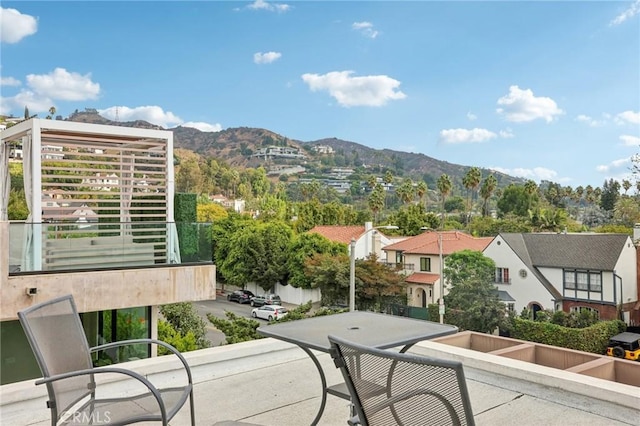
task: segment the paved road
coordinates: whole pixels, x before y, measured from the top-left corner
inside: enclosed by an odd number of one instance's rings
[[[219,318],[226,318],[225,311],[229,311],[234,313],[239,316],[251,318],[251,311],[253,308],[248,304],[242,304],[227,301],[224,296],[218,296],[218,299],[214,300],[193,302],[193,305],[204,320],[207,325],[207,339],[211,342],[212,346],[218,346],[224,342],[225,338],[224,334],[215,328],[211,322],[207,318],[207,314],[210,313]]]

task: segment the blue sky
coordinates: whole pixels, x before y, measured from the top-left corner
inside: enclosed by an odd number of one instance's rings
[[[305,141],[335,137],[371,146],[425,154],[452,163],[489,168],[538,181],[545,179],[571,186],[601,186],[605,179],[630,178],[631,156],[640,152],[640,0],[595,2],[391,1],[273,1],[249,1],[43,2],[3,2],[1,14],[1,113],[22,116],[25,105],[43,118],[52,105],[65,117],[76,109],[95,108],[106,117],[123,121],[143,119],[167,128],[184,125],[212,131],[241,126],[265,128],[292,139]]]

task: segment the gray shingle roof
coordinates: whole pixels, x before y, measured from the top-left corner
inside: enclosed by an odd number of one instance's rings
[[[512,234],[506,233],[501,235],[518,256],[527,264],[537,267],[568,268],[613,271],[624,247],[630,236],[623,234],[536,234]]]

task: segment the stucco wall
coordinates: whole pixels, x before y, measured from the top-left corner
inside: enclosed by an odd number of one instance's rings
[[[67,294],[73,294],[79,311],[86,312],[142,306],[159,305],[170,303],[216,299],[215,265],[192,265],[174,266],[139,269],[103,271],[7,276],[6,269],[0,270],[2,279],[0,290],[0,321],[16,319],[18,311],[37,303]],[[34,297],[26,295],[26,288],[37,288],[37,293]],[[4,260],[7,256],[0,256]]]

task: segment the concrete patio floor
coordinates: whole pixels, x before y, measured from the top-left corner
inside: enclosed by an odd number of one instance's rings
[[[320,405],[320,379],[314,365],[305,353],[294,345],[271,339],[260,340],[202,350],[185,354],[192,369],[195,385],[196,425],[210,425],[227,420],[243,421],[260,425],[295,426],[310,424]],[[640,410],[601,400],[598,395],[586,396],[543,383],[535,383],[472,368],[465,368],[475,419],[478,425],[640,425]],[[0,423],[10,425],[49,425],[45,389],[28,381],[0,387]],[[166,356],[152,359],[136,361],[125,364],[161,383],[169,383],[177,374]],[[348,401],[329,395],[320,426],[345,425],[349,414]],[[341,382],[342,378],[328,354],[319,354],[319,360],[325,370],[329,386]],[[172,422],[173,426],[189,425],[188,408],[182,410]],[[640,388],[629,386],[629,392],[635,392],[640,408]],[[128,390],[125,383],[111,383],[121,392]],[[416,352],[422,351],[423,343],[415,345]]]

